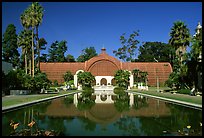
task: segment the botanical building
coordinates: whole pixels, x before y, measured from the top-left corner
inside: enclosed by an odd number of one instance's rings
[[[59,84],[64,82],[63,76],[68,70],[71,71],[74,76],[74,83],[76,87],[78,86],[77,79],[77,74],[81,71],[91,72],[95,77],[96,81],[95,84],[98,85],[112,85],[115,83],[114,76],[115,72],[120,69],[125,70],[131,71],[135,69],[139,69],[139,70],[148,72],[148,85],[151,86],[156,86],[157,84],[157,76],[160,84],[165,82],[168,78],[172,70],[170,63],[166,62],[124,62],[120,61],[112,56],[108,55],[105,48],[101,48],[101,52],[99,55],[92,58],[85,62],[70,62],[72,63],[64,62],[51,62],[45,63],[41,62],[40,67],[41,71],[46,73],[49,79],[53,82],[57,80]],[[133,76],[131,73],[130,78],[130,87],[133,87]]]

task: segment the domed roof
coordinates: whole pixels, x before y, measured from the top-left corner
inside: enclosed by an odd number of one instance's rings
[[[112,62],[119,70],[121,67],[121,62],[117,59],[111,56],[106,53],[106,49],[104,47],[103,49],[102,47],[101,52],[99,55],[92,58],[85,62],[85,68],[88,72],[89,70],[94,63],[105,60],[106,61]]]

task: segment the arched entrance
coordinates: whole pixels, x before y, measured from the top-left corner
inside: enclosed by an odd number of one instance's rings
[[[115,86],[116,84],[115,78],[114,77],[111,81],[111,85]]]
[[[107,80],[104,78],[102,78],[100,82],[102,86],[103,85],[107,85]]]

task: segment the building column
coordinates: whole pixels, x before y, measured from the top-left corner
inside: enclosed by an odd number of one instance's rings
[[[74,77],[74,85],[77,89],[78,84],[77,86],[77,74],[75,74]]]
[[[129,79],[130,87],[131,89],[133,86],[134,80],[133,79],[133,75],[131,74],[129,78],[130,80]]]

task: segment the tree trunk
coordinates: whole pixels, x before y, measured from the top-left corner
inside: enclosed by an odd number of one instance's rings
[[[31,64],[31,58],[29,61],[29,73],[31,77],[31,69],[32,71]]]
[[[38,26],[36,26],[36,34],[37,42],[37,46],[38,60],[38,68],[40,72],[40,49],[39,44],[38,31]]]
[[[25,72],[27,75],[27,50],[25,50]]]
[[[32,77],[34,77],[34,26],[32,29]]]

